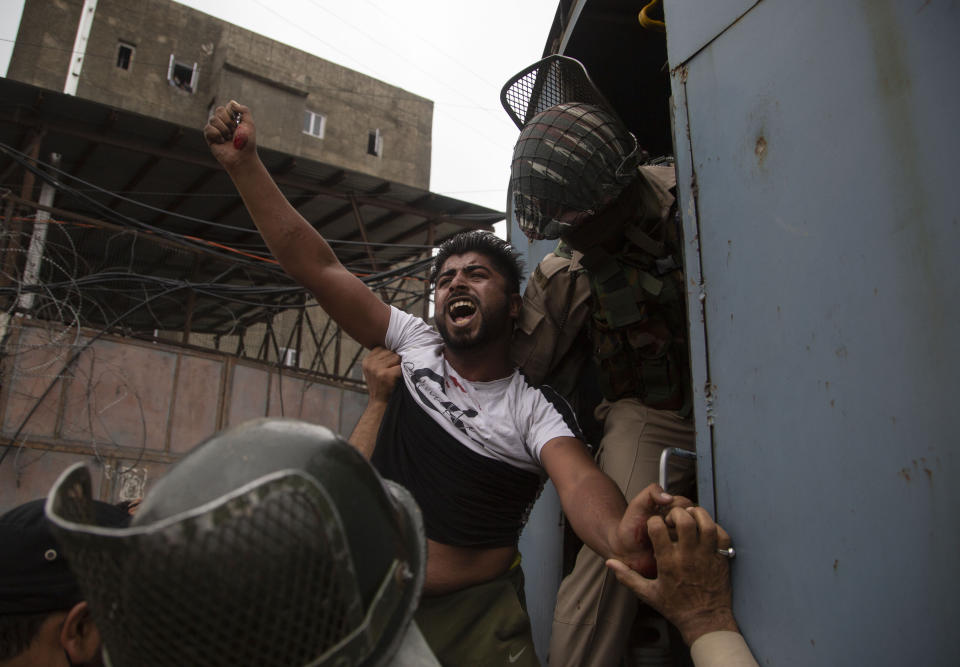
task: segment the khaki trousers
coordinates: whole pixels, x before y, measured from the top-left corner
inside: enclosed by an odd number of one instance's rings
[[[613,667],[618,666],[629,641],[629,635],[639,604],[635,595],[619,583],[598,555],[585,546],[579,552],[573,571],[562,581],[558,594],[552,630],[549,657],[551,667],[565,666],[576,667],[584,666]],[[629,501],[650,483],[658,481],[660,454],[665,447],[680,447],[692,451],[696,441],[691,418],[683,418],[673,411],[650,409],[635,399],[622,399],[613,403],[603,402],[596,410],[596,418],[604,423],[604,433],[598,453],[598,465],[617,485]],[[692,462],[677,460],[671,467],[669,482],[671,493],[689,494],[694,478]]]

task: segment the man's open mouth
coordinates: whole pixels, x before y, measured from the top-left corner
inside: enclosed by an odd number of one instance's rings
[[[463,298],[457,298],[450,303],[447,309],[451,321],[456,324],[467,321],[475,314],[477,309],[475,304],[471,300]]]

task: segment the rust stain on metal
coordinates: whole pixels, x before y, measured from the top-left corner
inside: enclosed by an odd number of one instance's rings
[[[765,138],[761,135],[757,140],[755,146],[755,153],[757,157],[759,162],[762,163],[767,151],[767,142]]]
[[[704,389],[704,397],[706,405],[707,420],[707,424],[712,426],[715,422],[714,401],[716,395],[717,387],[714,383],[706,382]]]
[[[908,482],[911,480],[910,471],[908,468],[902,468],[898,474],[901,476]]]
[[[838,570],[839,560],[837,559],[835,559],[833,563],[833,568],[834,572],[837,572]]]

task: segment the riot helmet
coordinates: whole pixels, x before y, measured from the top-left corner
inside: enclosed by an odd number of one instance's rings
[[[90,472],[80,463],[63,472],[47,498],[46,512],[74,570],[104,638],[104,654],[110,665],[385,665],[400,644],[417,605],[425,573],[426,545],[420,513],[411,495],[398,485],[382,480],[362,455],[327,428],[290,419],[264,419],[249,422],[209,438],[172,467],[147,495],[129,527],[120,529],[99,526],[92,516]]]
[[[531,239],[554,239],[576,228],[617,198],[620,194],[637,176],[639,153],[635,139],[612,114],[599,107],[583,103],[565,103],[553,107],[533,117],[524,127],[514,148],[509,189],[512,199],[508,205],[521,230]]]
[[[636,177],[641,152],[635,139],[591,80],[582,64],[571,58],[553,55],[538,62],[514,76],[502,89],[501,98],[504,108],[522,131],[513,151],[507,206],[508,213],[530,239],[554,239],[576,228],[617,198]]]

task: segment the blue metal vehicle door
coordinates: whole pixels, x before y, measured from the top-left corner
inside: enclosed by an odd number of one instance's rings
[[[960,3],[934,0],[863,1],[715,0],[708,3],[667,0],[665,6],[690,305],[701,499],[731,532],[738,554],[734,564],[735,613],[761,665],[956,665],[952,634],[960,624],[960,519],[960,439],[952,410],[960,360],[954,345],[960,337],[960,203],[957,162],[960,151]]]

